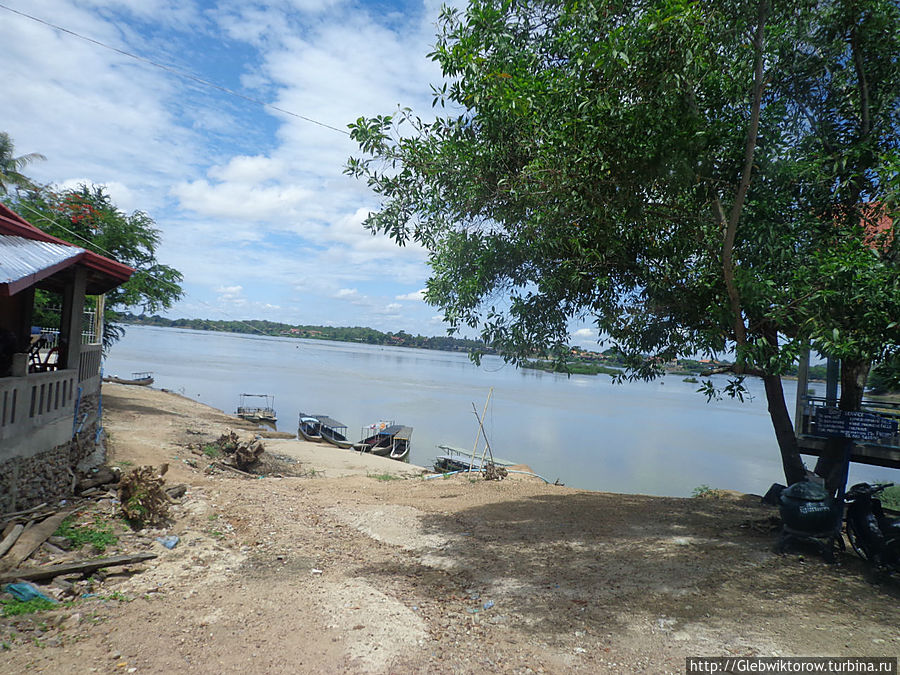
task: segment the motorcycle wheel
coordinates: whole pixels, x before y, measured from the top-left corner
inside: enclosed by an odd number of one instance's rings
[[[847,537],[853,549],[859,557],[869,562],[869,557],[863,548],[861,539],[856,531],[854,526],[851,520],[847,520],[846,525],[846,529]]]

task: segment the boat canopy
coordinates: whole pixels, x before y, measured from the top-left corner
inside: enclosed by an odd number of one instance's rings
[[[412,427],[401,425],[393,425],[379,432],[381,434],[393,437],[398,440],[409,440],[412,432]]]
[[[345,429],[346,425],[325,415],[314,415],[315,419],[321,424],[326,427],[333,429]]]

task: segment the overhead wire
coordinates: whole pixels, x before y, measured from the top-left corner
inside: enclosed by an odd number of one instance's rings
[[[151,66],[241,99],[348,136],[348,131],[233,90],[173,66],[167,65],[116,47],[66,28],[43,19],[0,3],[0,8],[60,32]],[[48,218],[44,214],[21,202],[20,206],[42,219],[55,225],[70,235],[111,258],[116,257],[110,251],[59,223]],[[168,286],[180,294],[186,293],[182,287],[166,279],[149,275],[157,282]],[[230,319],[262,335],[266,334],[259,329],[239,319]],[[194,301],[214,309],[218,309],[209,303],[195,298]]]
[[[115,255],[103,247],[80,234],[49,218],[44,214],[25,203],[19,202],[18,206],[25,209],[39,218],[50,223],[66,232],[73,237],[84,242],[94,249],[104,254],[112,259],[115,259]],[[173,290],[180,294],[185,295],[186,293],[181,286],[170,281],[153,275],[148,273],[148,276],[157,282],[168,286]],[[258,328],[240,319],[230,318],[229,320],[244,326],[261,335],[268,335]],[[218,311],[222,311],[210,303],[193,297],[193,301],[209,307]]]
[[[155,61],[113,46],[19,10],[0,3],[0,8],[33,21],[100,47],[203,85],[244,100],[348,136],[348,131],[315,119],[269,103],[200,77],[182,69]]]
[[[102,48],[181,77],[271,110],[273,110],[345,135],[350,136],[348,131],[315,119],[266,102],[205,79],[174,66],[167,65],[111,45],[1,3],[0,8],[4,10]],[[96,244],[54,221],[49,221],[67,232],[112,257],[112,254]],[[163,279],[152,277],[158,282],[169,285],[183,293],[181,287]],[[232,319],[263,335],[262,331],[240,320]],[[49,220],[41,213],[23,204],[23,206],[42,218]],[[215,309],[212,305],[201,300],[194,300]]]

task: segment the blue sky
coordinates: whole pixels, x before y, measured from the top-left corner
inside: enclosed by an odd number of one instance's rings
[[[120,209],[147,211],[163,233],[158,259],[184,273],[186,296],[167,316],[221,319],[267,319],[301,324],[356,325],[434,335],[446,332],[438,311],[420,298],[428,273],[426,252],[418,246],[399,247],[362,229],[364,216],[379,205],[364,185],[342,174],[343,165],[356,148],[345,134],[213,89],[0,8],[0,44],[4,45],[2,88],[5,109],[2,129],[14,139],[17,154],[40,152],[48,160],[30,165],[26,172],[38,181],[67,187],[86,182],[105,185]],[[430,84],[440,82],[440,70],[426,56],[432,45],[441,1],[346,2],[341,0],[200,1],[184,0],[2,0],[2,4],[115,48],[187,72],[265,103],[340,129],[360,116],[392,112],[398,105],[411,107],[424,117],[431,113]],[[593,330],[573,332],[573,342],[594,345]]]

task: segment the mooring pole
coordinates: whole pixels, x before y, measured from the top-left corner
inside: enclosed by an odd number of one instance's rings
[[[481,420],[486,413],[491,396],[493,391],[493,387],[491,387],[486,400],[481,418],[478,418],[477,410],[473,401],[472,405],[477,419],[479,419],[479,427],[476,433],[475,443],[471,457],[468,472],[471,472],[477,452],[477,448],[480,437],[483,431],[483,425],[481,424]],[[486,435],[485,440],[487,441]]]

